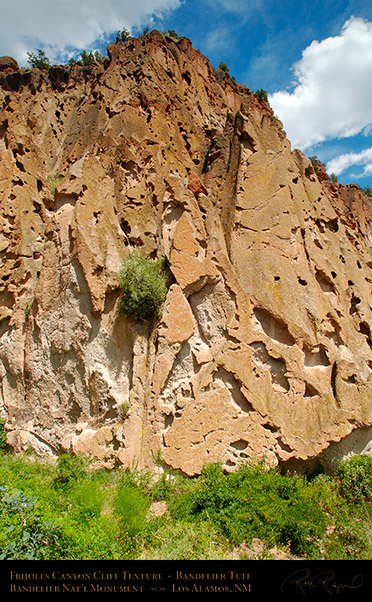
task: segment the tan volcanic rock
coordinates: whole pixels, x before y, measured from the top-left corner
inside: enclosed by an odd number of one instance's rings
[[[220,461],[229,470],[248,458],[264,456],[274,464],[311,470],[317,462],[331,470],[335,460],[352,451],[370,451],[372,439],[372,309],[370,205],[356,186],[343,187],[316,173],[309,159],[292,147],[268,105],[218,71],[184,37],[179,40],[154,32],[123,44],[111,44],[104,64],[91,67],[53,67],[48,73],[37,70],[0,74],[0,303],[0,399],[2,415],[7,418],[8,442],[17,450],[31,446],[40,454],[56,454],[68,449],[91,455],[103,466],[151,466],[158,450],[168,465],[190,475],[198,474],[205,462]],[[136,323],[119,315],[118,271],[131,249],[141,247],[152,257],[165,257],[168,294],[159,317],[147,323]]]

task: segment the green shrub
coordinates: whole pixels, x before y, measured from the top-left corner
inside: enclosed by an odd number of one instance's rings
[[[263,89],[262,89],[255,91],[254,95],[258,100],[263,101],[267,103],[268,101],[268,96],[267,92]]]
[[[45,70],[49,70],[50,66],[50,61],[48,57],[46,57],[44,50],[38,49],[36,53],[31,53],[27,52],[28,57],[27,61],[33,68],[37,68]]]
[[[130,33],[125,27],[123,30],[119,30],[117,33],[116,39],[116,43],[125,43],[127,40],[130,34]]]
[[[6,449],[7,441],[7,435],[5,427],[6,420],[4,418],[0,417],[0,452],[4,451]]]
[[[80,484],[78,481],[72,493],[74,513],[79,516],[82,520],[91,520],[92,517],[100,515],[103,505],[105,497],[105,494],[103,489],[97,486],[97,483],[92,480],[83,480]]]
[[[58,185],[60,184],[64,177],[64,176],[60,174],[58,175],[52,175],[54,174],[47,176],[47,181],[50,192],[53,196],[55,196]]]
[[[229,73],[229,68],[227,64],[225,62],[221,61],[219,64],[218,68],[221,72],[222,71],[227,74]]]
[[[54,486],[58,489],[67,489],[80,480],[86,477],[87,473],[88,463],[86,458],[84,458],[66,453],[59,456],[57,460],[57,468],[56,475],[54,479]]]
[[[164,259],[153,261],[140,253],[133,251],[125,261],[119,275],[119,283],[122,295],[119,304],[120,311],[123,316],[137,320],[148,320],[159,313],[160,307],[166,298],[167,288],[162,270]]]
[[[22,491],[14,491],[9,494],[4,486],[0,492],[0,525],[1,529],[0,540],[0,560],[45,560],[64,557],[64,549],[66,544],[60,528],[50,521],[45,520],[39,514],[36,504],[37,498],[25,495]]]
[[[131,538],[142,532],[146,525],[146,515],[150,506],[150,498],[139,489],[130,485],[120,485],[117,490],[114,503],[115,505],[115,512],[120,516],[123,529]]]
[[[235,545],[258,537],[270,545],[288,546],[291,552],[297,555],[315,558],[320,556],[319,541],[326,528],[326,518],[321,507],[304,480],[299,477],[283,477],[277,470],[267,470],[263,466],[245,465],[232,474],[224,474],[222,468],[217,465],[211,465],[204,468],[198,481],[192,489],[170,502],[170,510],[176,519],[210,521],[217,530]]]
[[[372,535],[370,512],[371,505],[365,492],[367,467],[357,479],[357,495],[352,495],[350,500],[341,493],[341,482],[347,489],[351,481],[344,468],[353,465],[352,478],[357,473],[354,464],[370,464],[366,456],[341,463],[337,478],[319,475],[310,480],[297,476],[287,476],[262,464],[247,464],[228,474],[218,463],[205,466],[200,476],[191,479],[179,473],[168,475],[166,470],[158,480],[149,470],[96,470],[85,459],[67,454],[60,456],[57,463],[41,462],[30,456],[0,454],[0,559],[29,560],[170,559],[230,559],[233,547],[250,551],[252,539],[258,539],[267,557],[271,556],[273,547],[283,548],[294,557],[310,559],[371,559]],[[148,512],[151,502],[166,499],[166,512],[160,515]],[[360,481],[364,492],[360,503],[355,503],[355,497],[360,497]]]
[[[339,481],[341,494],[350,502],[360,502],[364,500],[372,501],[372,457],[365,455],[356,455],[343,460],[339,463],[336,475]]]
[[[325,556],[327,560],[369,560],[371,557],[371,546],[368,537],[368,530],[356,520],[353,521],[346,517],[342,523],[336,525],[329,536],[325,540],[324,544],[325,552]]]

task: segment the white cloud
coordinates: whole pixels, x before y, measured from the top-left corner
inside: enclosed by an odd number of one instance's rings
[[[360,176],[367,176],[372,174],[372,147],[358,153],[349,153],[343,154],[331,160],[327,164],[327,172],[336,174],[334,175],[339,175],[344,172],[351,167],[356,166],[361,166],[365,168]]]
[[[231,31],[228,27],[217,27],[208,33],[204,41],[204,44],[207,54],[211,54],[217,51],[222,52],[229,49],[231,50],[233,43]]]
[[[32,52],[41,46],[52,59],[68,55],[69,50],[74,49],[81,50],[85,49],[90,50],[96,42],[124,28],[130,30],[134,27],[143,24],[151,24],[151,15],[162,13],[177,8],[182,0],[78,0],[60,0],[56,2],[49,0],[13,0],[2,4],[0,26],[0,55],[10,55],[24,65],[27,59],[27,51]]]
[[[269,97],[271,106],[282,122],[292,144],[304,150],[328,139],[353,136],[359,133],[369,133],[372,123],[372,23],[359,18],[353,17],[344,24],[339,36],[328,38],[320,42],[314,41],[303,51],[301,60],[293,67],[296,80],[293,92],[279,91]]]

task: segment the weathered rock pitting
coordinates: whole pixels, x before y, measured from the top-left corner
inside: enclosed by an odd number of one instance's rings
[[[328,467],[343,454],[370,450],[372,435],[372,349],[370,204],[356,187],[333,184],[298,150],[292,151],[281,124],[267,104],[217,70],[184,38],[177,40],[154,32],[123,44],[111,44],[104,65],[0,73],[0,226],[0,369],[2,414],[7,418],[8,442],[17,450],[33,447],[39,454],[56,454],[68,449],[93,455],[103,466],[151,466],[158,450],[168,465],[190,475],[198,474],[205,462],[220,461],[230,470],[246,458],[265,455],[269,461],[291,467],[322,465]],[[118,273],[125,256],[135,247],[167,260],[168,293],[160,318],[149,323],[134,323],[118,314]]]

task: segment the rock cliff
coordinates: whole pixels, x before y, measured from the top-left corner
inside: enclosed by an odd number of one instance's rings
[[[372,255],[370,204],[357,187],[331,183],[299,150],[294,150],[268,104],[212,66],[185,38],[176,39],[154,32],[107,48],[109,57],[102,65],[20,70],[9,61],[0,76],[0,297],[0,402],[11,446],[18,451],[30,446],[39,454],[53,455],[68,450],[90,454],[103,466],[151,466],[159,450],[166,464],[188,475],[197,475],[205,462],[220,461],[230,470],[247,458],[262,456],[289,469],[313,470],[318,463],[328,470],[344,454],[371,450],[372,435]],[[119,312],[119,269],[132,248],[141,248],[153,258],[165,257],[168,293],[159,318],[140,323],[122,317]]]

